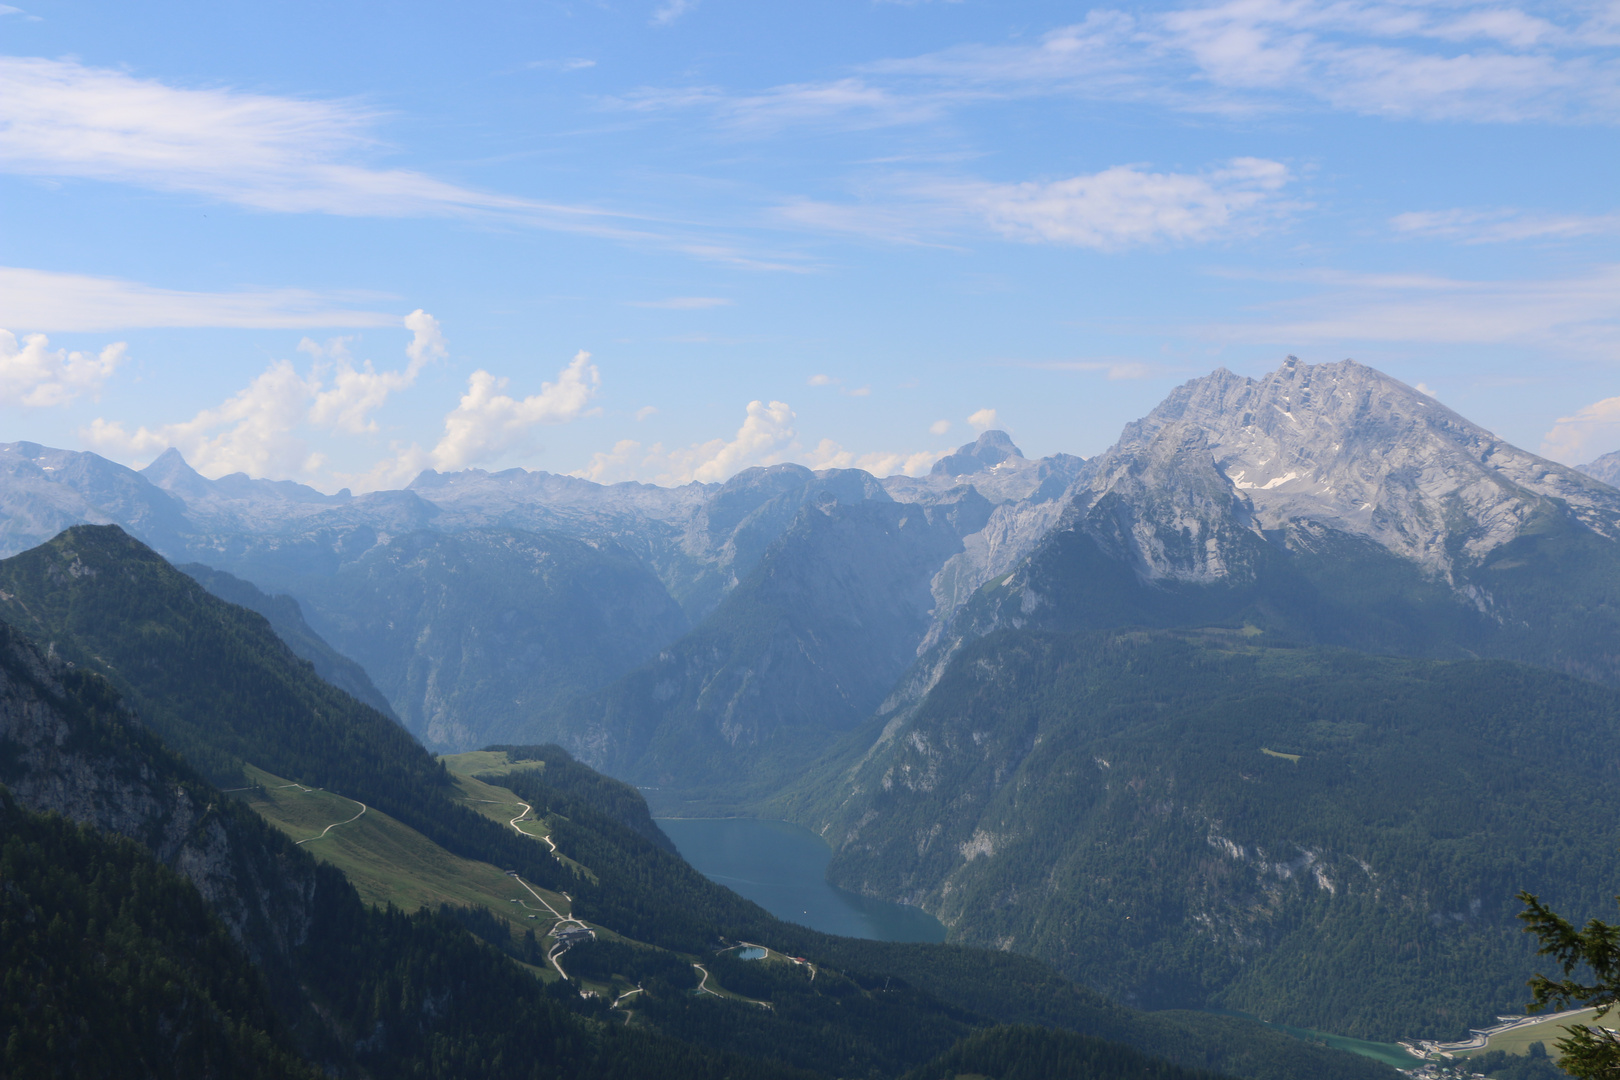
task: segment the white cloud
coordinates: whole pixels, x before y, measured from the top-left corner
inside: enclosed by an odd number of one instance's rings
[[[807,385],[814,387],[822,387],[834,385],[837,381],[825,373],[812,375],[807,381]]]
[[[1198,332],[1212,339],[1294,347],[1308,344],[1365,341],[1491,345],[1523,344],[1611,360],[1620,341],[1620,265],[1604,265],[1574,277],[1535,280],[1471,281],[1412,275],[1358,275],[1329,273],[1315,276],[1330,288],[1314,297],[1263,308],[1266,314],[1251,321],[1207,325]],[[1295,272],[1289,281],[1309,281],[1311,276]]]
[[[588,352],[580,351],[559,374],[556,382],[543,383],[540,392],[521,399],[502,393],[510,380],[481,369],[469,376],[468,389],[455,409],[446,416],[444,434],[432,451],[433,466],[441,470],[453,470],[491,459],[526,443],[535,426],[568,422],[582,416],[600,384],[600,375]]]
[[[654,301],[627,301],[628,306],[674,310],[699,310],[731,305],[735,302],[727,298],[707,297],[675,297]]]
[[[981,431],[997,427],[998,419],[996,410],[991,408],[982,408],[968,416],[967,421],[969,425]]]
[[[86,394],[97,395],[103,383],[112,376],[126,354],[126,345],[122,342],[108,345],[98,353],[50,349],[47,337],[41,334],[27,335],[20,346],[13,332],[0,329],[0,403],[34,408],[64,405]]]
[[[916,95],[888,90],[861,78],[851,77],[828,82],[782,85],[752,94],[733,95],[713,86],[669,89],[647,88],[607,100],[604,104],[624,110],[647,113],[697,109],[711,110],[722,127],[737,134],[760,135],[799,125],[834,125],[839,127],[876,128],[940,118],[948,100],[957,100],[961,95],[943,94]]]
[[[652,25],[663,26],[671,24],[683,15],[697,7],[699,0],[664,0],[655,10],[650,20]]]
[[[310,447],[309,436],[319,433],[370,434],[379,430],[372,416],[392,394],[411,386],[425,365],[445,355],[445,341],[436,319],[419,309],[402,321],[413,337],[406,348],[408,363],[403,370],[378,372],[369,361],[357,367],[350,356],[346,339],[335,339],[323,346],[305,339],[299,348],[314,358],[308,371],[301,374],[290,360],[276,360],[250,384],[218,406],[201,410],[189,420],[130,429],[121,422],[98,418],[80,433],[97,450],[126,457],[149,458],[170,447],[178,448],[195,469],[210,476],[242,471],[257,476],[313,478],[326,462],[326,456]],[[374,470],[378,475],[398,473],[398,465]],[[420,451],[400,450],[397,456],[401,461]]]
[[[858,468],[883,476],[901,472],[914,476],[924,473],[949,451],[855,453],[826,438],[807,450],[800,441],[794,411],[784,401],[750,401],[743,422],[731,439],[718,438],[671,450],[660,443],[649,445],[630,439],[618,441],[610,451],[595,453],[588,465],[572,474],[601,483],[635,480],[666,485],[721,482],[746,468],[798,461],[813,469]]]
[[[1594,441],[1604,446],[1613,444],[1620,431],[1620,397],[1610,397],[1586,406],[1570,416],[1558,418],[1543,438],[1541,452],[1543,456],[1569,464],[1583,463],[1594,455],[1591,446]]]
[[[1454,209],[1442,211],[1424,211],[1403,213],[1391,219],[1390,225],[1397,233],[1428,238],[1450,239],[1472,244],[1478,243],[1574,239],[1620,232],[1620,214],[1598,215],[1553,215],[1529,213],[1514,209],[1476,210]]]
[[[408,366],[400,371],[376,372],[368,360],[357,370],[345,349],[322,350],[307,339],[299,347],[320,357],[329,354],[332,364],[331,383],[317,393],[309,413],[309,421],[314,425],[357,434],[377,431],[377,424],[369,415],[383,405],[390,394],[411,387],[427,362],[446,356],[446,346],[437,320],[419,308],[405,318],[404,325],[413,332],[413,341],[407,346]]]
[[[1290,175],[1283,164],[1262,159],[1239,158],[1205,175],[1149,173],[1132,166],[1118,166],[1099,173],[1046,183],[964,185],[955,191],[958,201],[979,211],[993,228],[1012,238],[1112,250],[1145,243],[1205,241],[1231,231],[1240,216],[1261,206],[1286,184]]]
[[[199,195],[263,211],[373,217],[494,215],[544,227],[628,237],[638,236],[609,224],[617,215],[591,208],[557,205],[458,186],[412,170],[368,167],[359,160],[380,148],[372,131],[382,117],[354,102],[271,96],[223,88],[187,89],[109,69],[88,67],[70,60],[0,57],[0,170],[22,174],[110,181]]]
[[[919,56],[876,61],[838,79],[732,95],[712,88],[644,91],[620,104],[645,109],[704,108],[733,131],[770,130],[793,123],[837,124],[854,128],[930,121],[961,105],[1047,95],[1149,103],[1187,112],[1234,114],[1320,108],[1384,117],[1477,122],[1620,121],[1620,73],[1609,52],[1620,40],[1620,23],[1601,2],[1542,7],[1544,16],[1489,0],[1219,0],[1156,11],[1094,7],[1081,22],[1053,29],[1032,41],[996,45],[966,44]]]
[[[776,216],[785,223],[821,231],[850,233],[868,239],[917,244],[966,231],[989,229],[1012,240],[1069,245],[1111,251],[1147,244],[1205,242],[1253,232],[1297,207],[1278,198],[1292,176],[1283,163],[1257,158],[1237,158],[1197,173],[1159,173],[1137,165],[1116,166],[1099,172],[1059,180],[1003,183],[980,180],[943,180],[897,175],[869,186],[867,201],[850,206],[799,199],[777,207]]]
[[[115,279],[13,267],[0,267],[0,324],[47,331],[84,332],[163,327],[290,328],[396,326],[398,315],[344,307],[345,297],[331,297],[296,289],[210,293],[163,289]]]
[[[659,411],[657,407],[648,405],[638,409],[635,414],[635,418],[638,422],[643,421],[654,415],[656,415]]]
[[[942,419],[936,421],[929,426],[930,433],[936,436],[943,436],[949,431],[952,425],[950,421]]]
[[[149,428],[143,425],[131,432],[120,423],[98,418],[80,434],[96,449],[119,454],[150,457],[170,447],[176,447],[197,470],[213,477],[239,471],[258,476],[307,476],[322,465],[322,456],[311,452],[306,441],[296,433],[306,420],[309,403],[318,388],[299,374],[288,360],[276,361],[252,383],[216,408],[202,410],[190,420]]]
[[[660,442],[647,446],[634,440],[620,440],[610,452],[594,454],[590,464],[573,474],[600,482],[635,479],[666,485],[719,482],[745,468],[779,463],[797,448],[796,415],[786,403],[779,401],[767,403],[757,400],[748,403],[743,423],[731,439],[714,439],[682,448],[666,450]]]
[[[824,439],[806,458],[805,464],[814,469],[860,469],[879,477],[901,474],[917,477],[928,472],[935,462],[948,455],[949,451],[894,452],[871,452],[858,455],[843,448],[831,440]]]

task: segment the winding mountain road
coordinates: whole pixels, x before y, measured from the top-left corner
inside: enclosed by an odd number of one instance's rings
[[[532,806],[528,804],[519,802],[524,808],[521,813],[509,821],[509,825],[522,836],[533,839],[540,839],[547,843],[553,856],[560,858],[555,844],[548,835],[537,836],[525,832],[518,827],[518,822],[524,819],[532,810]]]

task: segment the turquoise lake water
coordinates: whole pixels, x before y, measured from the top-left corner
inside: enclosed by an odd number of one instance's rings
[[[945,928],[930,915],[916,908],[867,898],[836,888],[825,881],[825,873],[832,851],[810,830],[783,822],[735,819],[658,819],[658,824],[675,844],[683,857],[704,875],[755,902],[779,918],[828,933],[851,937],[904,942],[942,942]]]
[[[1422,1063],[1397,1044],[1371,1042],[1309,1029],[1303,1029],[1261,1020],[1267,1026],[1307,1041],[1321,1042],[1333,1048],[1359,1054],[1403,1070],[1413,1068]],[[1209,1009],[1213,1014],[1260,1020],[1248,1013],[1218,1009]]]

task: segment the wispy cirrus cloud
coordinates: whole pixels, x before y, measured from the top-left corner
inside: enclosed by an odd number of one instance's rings
[[[294,289],[246,290],[230,292],[203,292],[167,289],[118,279],[15,267],[0,267],[0,325],[29,330],[92,332],[112,330],[156,328],[284,328],[361,327],[397,325],[398,315],[353,306],[380,298],[366,294],[324,294]]]
[[[663,0],[654,10],[650,20],[651,25],[658,26],[668,26],[698,6],[699,0]]]
[[[963,105],[1031,96],[1063,96],[1148,103],[1184,112],[1228,114],[1321,109],[1400,119],[1511,123],[1533,121],[1613,123],[1620,120],[1619,16],[1604,5],[1508,6],[1477,0],[1226,0],[1152,12],[1095,7],[1079,22],[1053,29],[1033,41],[962,45],[930,53],[870,62],[839,78],[736,93],[707,88],[646,89],[615,101],[619,106],[644,111],[704,108],[727,130],[758,134],[808,122],[864,128],[927,121]]]
[[[1466,244],[1578,239],[1620,233],[1620,214],[1594,215],[1570,215],[1540,214],[1516,209],[1503,208],[1486,210],[1457,209],[1403,213],[1391,219],[1390,224],[1396,233],[1411,237],[1454,240]]]
[[[197,194],[262,211],[373,217],[484,214],[514,216],[555,226],[607,222],[618,215],[591,208],[560,205],[472,189],[409,170],[371,167],[360,160],[381,147],[373,132],[382,116],[357,102],[254,94],[226,88],[191,89],[61,59],[0,57],[0,169],[14,173],[110,181]]]
[[[1284,163],[1255,158],[1237,158],[1199,173],[1160,173],[1138,165],[1117,166],[1095,173],[1055,180],[1006,183],[897,176],[865,203],[839,204],[801,200],[778,208],[782,220],[807,228],[858,235],[871,239],[914,243],[933,242],[966,232],[987,230],[1011,240],[1113,251],[1145,245],[1207,242],[1257,230],[1294,208],[1279,197],[1292,177]]]
[[[360,102],[250,93],[225,87],[189,88],[72,61],[0,56],[0,173],[111,182],[194,195],[264,212],[379,218],[457,217],[580,234],[680,251],[696,258],[759,269],[803,269],[794,259],[762,255],[709,229],[601,207],[550,202],[456,184],[417,170],[382,167],[369,162],[386,149],[376,133],[384,115]]]

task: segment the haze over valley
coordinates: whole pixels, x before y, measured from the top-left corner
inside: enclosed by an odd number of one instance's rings
[[[1034,0],[545,0],[541,3],[101,6],[0,3],[0,997],[0,1079],[212,1080],[1614,1080],[1620,1064],[1620,816],[1620,225],[1611,134],[1620,117],[1620,12],[1610,0],[1167,0],[1113,7]]]

